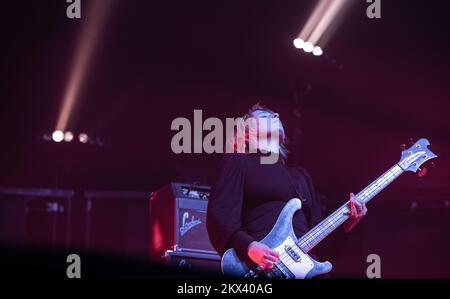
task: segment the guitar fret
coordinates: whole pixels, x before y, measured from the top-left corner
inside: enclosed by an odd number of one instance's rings
[[[356,197],[365,202],[367,202],[377,194],[395,179],[399,175],[404,171],[397,165],[395,165],[372,184],[367,187],[357,195],[358,196]]]
[[[344,206],[331,215],[326,219],[330,220],[334,223],[339,222],[337,225],[333,225],[332,227],[328,226],[328,227],[322,223],[319,225],[315,227],[319,228],[317,230],[313,230],[306,238],[302,238],[300,244],[301,242],[300,247],[304,250],[308,251],[314,246],[310,247],[313,243],[310,241],[314,241],[315,243],[314,245],[327,236],[328,234],[327,232],[330,230],[330,232],[334,230],[334,228],[338,227],[343,222],[342,215],[346,213],[348,210]],[[342,211],[342,209],[346,210],[347,211]]]

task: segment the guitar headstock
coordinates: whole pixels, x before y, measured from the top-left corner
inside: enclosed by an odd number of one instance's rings
[[[428,140],[424,138],[422,138],[416,142],[409,148],[402,151],[401,158],[398,164],[401,168],[405,171],[417,172],[422,165],[429,160],[438,157],[434,153],[430,151],[428,147],[430,144]]]

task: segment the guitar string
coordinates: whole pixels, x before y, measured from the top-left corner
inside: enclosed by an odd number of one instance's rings
[[[328,220],[324,223],[319,225],[315,231],[315,232],[309,234],[300,239],[298,243],[299,246],[305,245],[316,238],[319,234],[321,234],[327,230],[332,222],[336,222],[336,219],[342,216],[342,206],[341,208],[327,218]]]
[[[343,219],[345,215],[345,214],[349,209],[340,208],[338,213],[337,213],[327,220],[327,223],[324,224],[319,227],[318,228],[314,233],[308,235],[304,238],[301,238],[297,245],[301,248],[305,246],[305,245],[309,247],[311,242],[317,240],[317,236],[318,237],[322,236],[324,232],[326,232],[332,227],[336,227],[336,223],[338,223],[342,217]],[[309,250],[311,248],[308,248],[308,252]]]

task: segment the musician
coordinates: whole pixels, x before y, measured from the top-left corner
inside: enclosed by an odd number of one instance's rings
[[[291,199],[296,197],[301,199],[303,208],[295,213],[293,220],[293,226],[295,234],[299,238],[322,220],[320,205],[316,196],[311,177],[303,167],[288,167],[285,163],[288,152],[286,148],[287,138],[278,114],[259,104],[255,104],[243,118],[252,117],[257,120],[275,120],[279,127],[271,126],[271,131],[275,127],[279,132],[279,142],[264,149],[259,149],[254,153],[245,152],[233,153],[225,153],[221,160],[216,179],[212,187],[212,192],[208,206],[207,221],[207,229],[212,244],[221,256],[228,248],[234,248],[239,258],[247,262],[254,263],[266,269],[271,269],[280,255],[264,244],[257,241],[264,238],[270,231],[274,225],[284,205]],[[351,214],[349,219],[344,225],[346,232],[350,231],[353,227],[367,212],[366,206],[356,201],[351,193],[350,198]],[[280,156],[275,164],[261,164],[261,156],[274,153]],[[266,132],[265,136],[270,136],[270,132]]]

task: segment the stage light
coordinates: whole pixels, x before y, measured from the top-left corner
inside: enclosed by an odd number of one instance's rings
[[[61,142],[64,138],[64,133],[62,131],[58,130],[57,130],[53,132],[52,137],[53,141],[56,142]]]
[[[313,44],[309,42],[305,42],[303,48],[304,51],[308,53],[312,52],[314,48]]]
[[[296,43],[295,40],[301,40],[304,41],[303,50],[308,53],[313,52],[313,55],[318,56],[323,54],[322,48],[315,50],[315,46],[324,47],[342,20],[345,13],[348,9],[353,1],[343,0],[319,0],[301,31],[294,41],[294,47]]]
[[[304,40],[300,38],[295,38],[297,39],[294,39],[293,43],[295,48],[300,49],[302,49],[304,45]]]
[[[89,138],[88,139],[88,135],[85,133],[80,133],[78,137],[79,141],[79,142],[83,143],[87,143]]]
[[[68,131],[64,133],[64,141],[66,142],[70,142],[72,141],[74,136],[73,137],[73,133],[69,131]]]
[[[320,46],[315,46],[310,42],[305,42],[303,39],[299,38],[295,38],[293,42],[295,48],[299,49],[303,49],[305,52],[310,53],[312,52],[313,55],[318,56],[322,55],[324,53],[323,52]]]
[[[313,55],[318,56],[322,55],[323,53],[322,49],[318,46],[316,46],[315,48],[314,46]]]

